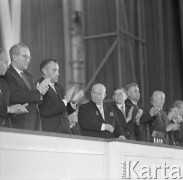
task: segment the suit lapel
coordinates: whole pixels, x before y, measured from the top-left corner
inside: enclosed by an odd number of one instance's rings
[[[30,90],[24,81],[13,67],[11,64],[9,69],[10,70],[8,70],[11,75],[24,87],[29,90]]]
[[[61,91],[57,83],[55,83],[55,88],[57,92],[57,98],[58,96],[60,100],[63,100],[64,99],[64,95]]]

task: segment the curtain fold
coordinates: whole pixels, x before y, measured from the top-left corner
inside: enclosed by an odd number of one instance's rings
[[[29,70],[34,76],[35,81],[40,77],[39,68],[40,63],[43,59],[52,57],[59,60],[60,70],[61,75],[59,81],[64,84],[65,80],[64,74],[65,76],[64,52],[63,23],[62,4],[62,0],[56,0],[52,1],[48,0],[29,0],[25,1],[22,1],[22,24],[21,31],[22,29],[21,37],[21,41],[28,45],[30,48],[32,59],[29,65]]]

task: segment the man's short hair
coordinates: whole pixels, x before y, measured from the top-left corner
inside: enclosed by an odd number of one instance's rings
[[[116,88],[114,91],[115,94],[115,91],[120,90],[122,90],[126,95],[126,91],[125,88],[121,87],[120,88]]]
[[[45,67],[47,65],[51,62],[53,62],[57,64],[58,64],[58,60],[57,60],[53,58],[48,58],[46,59],[45,59],[41,62],[40,67],[40,71],[43,75],[43,70]]]
[[[127,84],[125,88],[125,91],[128,92],[128,90],[132,87],[138,87],[137,83],[129,83],[131,84]]]
[[[29,50],[29,47],[23,43],[19,43],[14,45],[10,48],[9,52],[10,56],[11,61],[12,60],[12,56],[15,55],[19,54],[21,48],[24,48]]]

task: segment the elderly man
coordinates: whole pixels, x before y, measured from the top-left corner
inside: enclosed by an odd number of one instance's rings
[[[50,78],[50,82],[48,91],[46,93],[43,97],[43,101],[39,105],[40,114],[42,125],[42,130],[45,131],[63,133],[67,134],[71,134],[70,123],[69,125],[68,114],[69,114],[73,113],[76,109],[76,103],[82,98],[84,94],[82,90],[76,93],[75,94],[76,89],[77,88],[73,87],[65,94],[63,87],[57,83],[59,75],[59,68],[58,61],[54,59],[50,58],[51,59],[47,59],[43,60],[40,66],[40,70],[42,75],[42,79],[39,79],[38,84],[44,81],[44,79]]]
[[[125,102],[126,112],[126,116],[132,107],[133,107],[133,111],[131,120],[128,123],[128,128],[130,132],[131,138],[129,139],[140,140],[139,133],[142,133],[138,131],[140,130],[139,127],[140,123],[139,122],[141,115],[142,117],[143,111],[139,106],[138,102],[140,98],[140,94],[138,85],[135,83],[131,83],[127,85],[125,89],[126,89],[127,94],[127,98]]]
[[[152,118],[148,120],[149,125],[149,129],[151,138],[151,142],[169,144],[169,141],[168,132],[176,130],[178,130],[179,126],[180,125],[168,123],[170,122],[169,121],[167,114],[163,111],[163,106],[165,102],[165,94],[161,91],[154,91],[151,98],[151,104],[154,106],[150,109],[149,113],[150,113]]]
[[[24,44],[22,42],[11,47],[10,52],[11,63],[10,67],[7,72],[5,79],[9,87],[10,93],[10,104],[23,104],[28,103],[27,109],[29,113],[18,115],[13,115],[11,118],[12,127],[21,129],[38,130],[40,127],[40,120],[37,105],[41,100],[42,99],[42,95],[48,90],[49,79],[46,80],[35,89],[33,83],[31,74],[26,71],[31,59],[30,52],[29,48]]]
[[[10,95],[8,86],[6,82],[2,77],[6,72],[9,66],[9,59],[7,54],[4,50],[0,48],[0,76],[1,74],[0,81],[0,127],[10,127],[10,119],[8,115],[9,114],[17,114],[26,113],[28,112],[26,108],[27,104],[22,105],[18,104],[10,106],[9,107],[9,103]]]
[[[126,139],[133,139],[133,133],[132,135],[128,128],[128,121],[129,123],[132,117],[132,113],[134,108],[133,105],[128,113],[128,116],[126,117],[125,109],[126,111],[125,105],[125,101],[127,98],[126,92],[125,92],[124,88],[119,88],[114,91],[114,93],[113,97],[114,103],[112,105],[114,111],[120,123],[120,124],[124,131]]]
[[[78,118],[80,126],[80,130],[82,135],[95,137],[108,138],[115,138],[113,137],[125,139],[122,128],[121,127],[113,111],[112,107],[104,105],[103,102],[106,95],[106,89],[104,85],[102,84],[96,84],[92,86],[91,97],[91,101],[88,102],[79,106]]]

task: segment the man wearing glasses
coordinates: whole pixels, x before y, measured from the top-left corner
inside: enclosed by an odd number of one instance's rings
[[[44,95],[48,89],[48,85],[50,81],[49,79],[45,79],[35,90],[31,74],[26,71],[31,59],[29,47],[22,43],[18,43],[18,44],[13,45],[10,50],[10,54],[11,64],[5,76],[5,79],[9,87],[10,93],[10,104],[23,104],[28,103],[27,109],[29,113],[18,115],[13,115],[11,118],[11,123],[13,128],[36,130],[40,129],[40,120],[38,111],[37,104],[42,99],[42,95]]]

